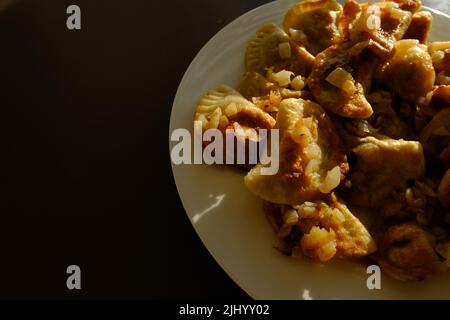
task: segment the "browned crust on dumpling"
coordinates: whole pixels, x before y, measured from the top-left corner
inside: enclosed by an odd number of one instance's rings
[[[337,67],[349,68],[350,57],[348,55],[348,51],[350,47],[347,43],[340,45],[335,45],[330,47],[318,55],[315,60],[313,71],[308,79],[308,84],[311,91],[316,99],[325,109],[343,117],[352,118],[369,118],[373,112],[371,105],[366,99],[363,85],[357,81],[354,82],[356,90],[353,95],[347,96],[341,90],[326,81],[327,76]]]
[[[289,33],[291,29],[296,30],[302,33],[302,39],[297,41],[300,45],[305,47],[308,51],[315,55],[322,51],[332,44],[336,42],[340,37],[339,31],[337,27],[337,19],[341,13],[342,9],[341,5],[334,0],[309,0],[300,2],[290,9],[286,14],[284,18],[283,25],[285,32]]]
[[[446,271],[449,267],[443,262],[441,262],[435,250],[436,245],[431,235],[415,223],[404,223],[391,226],[385,230],[379,230],[375,238],[378,246],[378,250],[373,256],[374,259],[389,276],[401,281],[412,281],[423,280],[433,275]]]

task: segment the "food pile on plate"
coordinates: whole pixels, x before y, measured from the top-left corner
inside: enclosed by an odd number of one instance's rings
[[[203,129],[216,129],[236,133],[236,138],[245,143],[260,142],[258,134],[263,129],[279,129],[279,169],[276,175],[263,175],[262,170],[267,164],[253,164],[247,162],[238,166],[247,172],[244,181],[248,189],[263,200],[263,208],[281,241],[279,248],[283,253],[296,257],[303,256],[323,262],[336,258],[368,257],[380,265],[387,274],[394,278],[405,281],[420,280],[448,270],[450,262],[450,42],[427,42],[432,23],[432,14],[421,10],[421,0],[384,1],[373,4],[349,0],[343,6],[334,0],[307,0],[297,4],[287,12],[281,26],[270,24],[262,26],[249,42],[245,55],[246,72],[235,89],[224,85],[205,93],[199,101],[194,118],[202,124]],[[365,227],[346,205],[370,209],[372,222]]]

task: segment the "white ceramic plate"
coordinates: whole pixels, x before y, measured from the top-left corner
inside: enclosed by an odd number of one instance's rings
[[[253,298],[258,299],[434,299],[450,299],[450,272],[423,282],[401,283],[382,275],[382,290],[369,291],[366,285],[367,278],[366,266],[356,262],[337,261],[325,264],[314,263],[307,259],[293,259],[282,255],[272,247],[277,244],[277,240],[262,211],[261,200],[250,193],[244,186],[242,172],[222,166],[192,165],[172,165],[173,172],[178,191],[185,209],[196,231],[211,254],[232,279]],[[243,58],[247,41],[263,23],[274,22],[280,24],[286,11],[295,1],[278,0],[260,7],[242,16],[227,26],[208,42],[192,62],[179,87],[172,110],[170,126],[170,132],[178,128],[188,128],[192,133],[192,120],[197,101],[203,92],[221,84],[235,86],[244,72]],[[450,25],[450,18],[433,10],[434,20],[432,40],[449,40],[448,33]]]

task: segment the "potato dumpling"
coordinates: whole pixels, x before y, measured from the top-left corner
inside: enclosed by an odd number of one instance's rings
[[[294,207],[269,203],[264,204],[265,212],[275,229],[278,236],[285,242],[287,254],[295,254],[297,250],[310,258],[321,261],[327,261],[334,257],[343,258],[365,256],[371,254],[376,250],[376,246],[371,236],[363,224],[350,211],[341,199],[337,198],[334,193],[322,201],[307,202]]]
[[[393,53],[396,40],[402,39],[412,20],[412,13],[400,9],[398,4],[388,1],[377,2],[373,4],[367,3],[360,4],[356,1],[352,0],[348,0],[344,6],[344,12],[339,21],[338,24],[344,39],[352,44],[356,44],[362,42],[366,44],[367,48],[373,52],[378,57],[384,60],[389,58]]]
[[[427,46],[419,44],[419,40],[401,40],[396,43],[395,54],[383,68],[382,75],[383,81],[402,98],[411,103],[416,103],[421,97],[425,97],[427,93],[431,91],[435,82],[436,76],[431,57],[427,51]]]
[[[369,3],[364,3],[360,4],[353,0],[348,0],[344,6],[344,13],[339,22],[339,27],[344,37],[353,44],[361,42],[365,42],[370,50],[379,57],[383,59],[387,59],[392,55],[396,41],[402,39],[412,20],[412,16],[411,12],[401,10],[398,4],[388,1],[377,2],[372,5]],[[379,12],[380,24],[378,29],[376,25],[374,18],[377,14],[374,9]]]
[[[271,116],[255,106],[254,104],[247,100],[237,91],[227,86],[223,85],[215,89],[207,92],[200,98],[196,111],[194,119],[197,121],[202,121],[203,129],[225,129],[231,124],[237,122],[242,126],[255,129],[258,128],[270,129],[274,126],[275,120]]]
[[[416,12],[413,16],[411,23],[404,36],[404,39],[417,39],[420,43],[425,44],[428,42],[429,34],[433,21],[433,17],[431,13],[427,11]]]
[[[361,119],[368,118],[372,115],[373,110],[365,95],[365,91],[371,82],[371,75],[375,70],[375,66],[369,62],[364,67],[364,73],[361,73],[357,70],[361,63],[355,65],[355,69],[350,63],[352,59],[352,51],[348,44],[333,45],[319,54],[315,59],[313,70],[308,79],[308,85],[313,95],[321,105],[325,109],[343,117]]]
[[[445,108],[435,115],[431,121],[422,131],[419,139],[424,147],[426,152],[436,159],[440,160],[444,167],[449,168],[450,166],[450,108]]]
[[[404,223],[391,226],[376,235],[378,249],[377,253],[372,256],[375,260],[387,274],[395,279],[402,281],[412,281],[423,280],[433,275],[446,271],[448,267],[446,263],[441,261],[436,251],[436,243],[433,236],[415,223]]]
[[[247,47],[245,58],[245,62],[246,70],[257,72],[261,74],[265,74],[268,68],[272,68],[276,71],[287,70],[291,71],[296,75],[309,75],[314,57],[303,48],[291,41],[290,36],[280,28],[274,24],[266,24],[258,30],[255,37],[251,39]]]
[[[394,191],[399,189],[404,190],[408,181],[422,177],[425,170],[425,160],[422,147],[420,143],[416,141],[409,141],[389,139],[380,140],[374,137],[368,137],[360,139],[360,145],[353,150],[357,157],[356,164],[352,169],[353,173],[350,178],[351,184],[349,199],[353,204],[373,208],[380,208],[386,199]]]
[[[260,164],[250,171],[245,178],[245,183],[248,189],[264,200],[279,204],[296,205],[308,201],[312,201],[323,198],[340,184],[348,170],[348,165],[345,154],[341,150],[341,142],[332,123],[323,109],[318,104],[300,99],[286,99],[280,103],[275,129],[279,129],[280,142],[279,147],[279,169],[276,175],[263,175],[261,171],[264,165]]]
[[[194,117],[194,121],[201,121],[203,130],[212,129],[220,129],[224,135],[227,129],[235,132],[237,142],[241,141],[245,144],[246,156],[246,163],[237,166],[248,171],[253,166],[249,163],[248,146],[249,139],[259,142],[259,139],[257,134],[259,129],[271,129],[275,124],[275,119],[246,99],[237,91],[227,86],[223,85],[215,89],[207,92],[200,98]]]
[[[337,19],[340,15],[342,11],[342,7],[336,0],[307,0],[297,4],[288,11],[284,18],[283,25],[285,32],[289,33],[294,41],[304,47],[314,55],[316,55],[338,40],[340,36],[337,26]]]

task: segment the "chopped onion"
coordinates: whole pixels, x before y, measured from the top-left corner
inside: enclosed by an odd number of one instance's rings
[[[341,179],[341,171],[338,165],[336,167],[329,171],[328,172],[323,182],[319,188],[320,192],[321,192],[325,194],[329,193],[334,189],[339,186]]]
[[[225,109],[225,115],[229,117],[234,115],[238,112],[237,107],[235,103],[230,103]]]
[[[317,209],[315,206],[311,206],[304,204],[298,210],[299,215],[302,219],[314,217],[317,211]]]
[[[299,217],[297,211],[292,209],[288,210],[283,213],[283,221],[285,225],[291,225],[289,226],[295,225],[298,221]]]
[[[347,80],[343,83],[342,90],[349,96],[350,96],[354,95],[357,89],[356,88],[353,81],[349,80]]]
[[[279,54],[282,59],[287,59],[291,58],[291,47],[289,42],[286,42],[279,44]]]
[[[305,33],[303,31],[294,29],[290,28],[292,29],[289,29],[289,34],[290,34],[292,39],[295,41],[304,43],[306,41],[307,37]]]
[[[320,161],[316,159],[312,159],[314,160],[309,161],[305,169],[305,171],[306,175],[311,176],[313,173],[318,171],[320,165]]]
[[[335,70],[330,73],[326,79],[326,81],[338,88],[343,89],[345,82],[349,80],[353,82],[354,80],[351,74],[342,68],[338,66]]]
[[[268,75],[269,80],[273,82],[277,82],[281,87],[287,87],[291,82],[291,78],[294,74],[293,72],[289,71],[283,70],[277,73],[273,73],[270,69]]]
[[[299,91],[303,90],[306,85],[306,84],[302,76],[296,76],[291,82],[291,87],[295,90]]]
[[[316,159],[321,157],[322,153],[322,152],[319,146],[315,143],[310,143],[304,150],[304,152],[307,158],[310,159]]]

